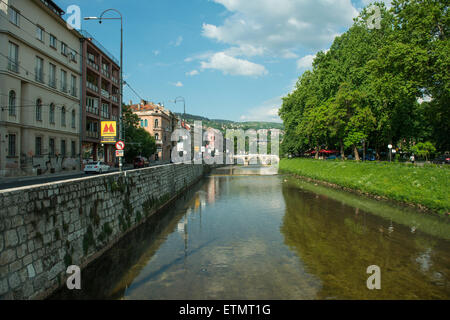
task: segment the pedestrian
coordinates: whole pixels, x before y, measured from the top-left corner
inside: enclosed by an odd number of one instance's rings
[[[415,160],[415,157],[413,153],[410,158],[411,163],[414,164]]]

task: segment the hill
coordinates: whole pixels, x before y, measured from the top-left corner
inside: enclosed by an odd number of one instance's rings
[[[241,129],[245,130],[252,129],[256,130],[261,129],[275,129],[284,130],[284,125],[281,123],[271,122],[253,121],[241,122],[237,122],[229,120],[219,119],[211,119],[201,116],[194,115],[186,113],[185,117],[187,123],[192,124],[196,121],[202,121],[204,126],[211,127],[223,131],[227,129]],[[176,113],[177,116],[181,117],[184,115],[181,113]]]

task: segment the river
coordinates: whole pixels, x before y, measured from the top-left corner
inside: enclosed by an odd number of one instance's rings
[[[328,189],[287,176],[277,174],[269,168],[254,168],[227,167],[218,169],[198,183],[182,197],[165,210],[128,235],[117,245],[82,272],[82,291],[59,290],[51,299],[275,299],[450,299],[450,259],[449,224],[437,218],[389,203],[368,199],[342,191]],[[381,290],[368,290],[367,285],[367,266],[379,265],[381,273]]]

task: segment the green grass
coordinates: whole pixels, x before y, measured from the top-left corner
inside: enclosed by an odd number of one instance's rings
[[[328,182],[349,188],[403,202],[421,205],[444,215],[450,211],[450,199],[449,195],[450,185],[450,168],[435,166],[416,167],[411,165],[383,162],[368,162],[360,163],[352,161],[327,161],[295,158],[297,159],[282,159],[280,163],[280,171]]]

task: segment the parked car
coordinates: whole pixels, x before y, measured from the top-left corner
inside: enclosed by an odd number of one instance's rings
[[[150,164],[148,160],[144,157],[136,157],[133,161],[133,166],[136,170],[136,168],[141,168],[148,167]]]
[[[432,161],[435,164],[449,164],[450,162],[450,155],[442,155],[436,158]]]
[[[85,166],[84,171],[86,174],[93,173],[102,173],[107,172],[110,170],[110,166],[103,162],[99,161],[91,161]]]
[[[365,159],[367,161],[375,161],[376,159],[375,155],[371,154],[366,154]]]

